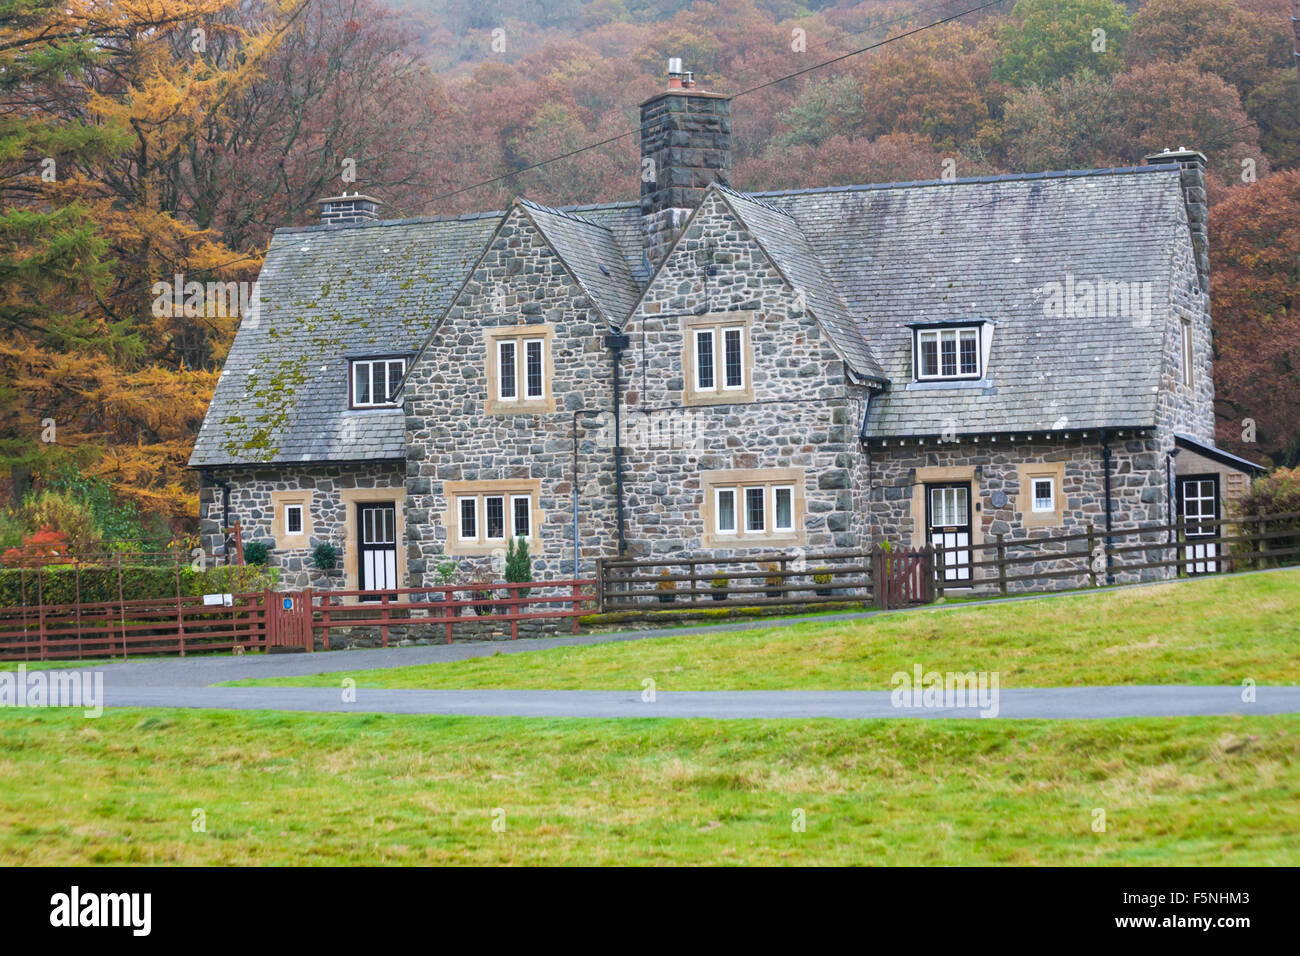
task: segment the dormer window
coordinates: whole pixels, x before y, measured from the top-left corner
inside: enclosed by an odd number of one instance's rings
[[[981,338],[982,325],[964,326],[920,327],[914,328],[915,379],[919,381],[977,379],[983,375],[983,350]]]
[[[357,409],[380,408],[392,408],[398,405],[395,392],[406,371],[406,358],[384,357],[375,357],[364,359],[354,359],[349,362],[350,390],[350,408]]]

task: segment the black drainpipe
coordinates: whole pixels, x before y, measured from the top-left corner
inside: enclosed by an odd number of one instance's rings
[[[1112,568],[1112,556],[1110,552],[1112,544],[1112,505],[1111,482],[1111,462],[1110,433],[1104,428],[1101,432],[1102,455],[1104,468],[1104,478],[1106,549],[1106,574],[1107,584],[1114,584],[1114,579]]]
[[[223,522],[221,530],[223,541],[223,553],[226,549],[226,543],[225,536],[230,525],[230,493],[231,487],[229,482],[218,478],[210,471],[206,469],[200,469],[200,476],[203,481],[218,486],[222,491]]]
[[[612,333],[604,336],[604,345],[611,351],[612,363],[613,406],[615,430],[614,461],[616,489],[618,556],[624,556],[626,549],[624,522],[622,460],[623,450],[621,442],[621,392],[620,369],[622,351],[630,345],[629,335],[618,333]]]

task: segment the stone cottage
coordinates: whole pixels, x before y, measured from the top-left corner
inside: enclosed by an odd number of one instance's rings
[[[732,554],[939,542],[954,556],[998,533],[1013,541],[1040,533],[1218,515],[1256,466],[1214,448],[1205,156],[1179,148],[1121,168],[750,193],[730,188],[731,102],[671,72],[668,89],[641,104],[641,200],[552,209],[518,198],[508,210],[452,217],[380,220],[378,199],[349,193],[323,200],[321,225],[277,230],[190,461],[201,472],[201,523],[209,550],[226,547],[220,528],[238,520],[246,540],[265,540],[287,584],[372,589],[430,584],[447,560],[471,573],[498,574],[506,540],[527,539],[539,577],[589,573],[598,556]],[[312,548],[325,541],[342,553],[342,570],[326,577],[313,570]],[[970,583],[968,570],[945,568],[950,587]]]

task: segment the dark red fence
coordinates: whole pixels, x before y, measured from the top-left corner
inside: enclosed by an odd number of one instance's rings
[[[0,660],[40,660],[89,657],[169,654],[202,651],[255,650],[265,647],[265,616],[271,593],[230,595],[231,604],[205,604],[203,597],[186,597],[0,608]]]
[[[313,630],[323,636],[323,648],[330,649],[332,630],[378,627],[382,646],[388,646],[390,630],[399,626],[404,633],[437,634],[451,644],[455,628],[473,623],[508,622],[512,639],[517,639],[520,623],[571,620],[573,634],[579,631],[578,617],[589,612],[596,600],[594,578],[522,583],[494,582],[381,591],[336,590],[306,593],[313,610]]]

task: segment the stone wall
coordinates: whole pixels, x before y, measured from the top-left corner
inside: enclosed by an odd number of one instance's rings
[[[868,494],[873,538],[915,546],[925,545],[925,511],[921,487],[925,481],[970,481],[972,486],[972,546],[992,544],[1000,532],[1008,545],[1019,539],[1086,532],[1091,525],[1100,539],[1106,530],[1103,449],[1095,431],[1086,437],[1058,441],[898,442],[871,442]],[[1116,531],[1164,521],[1166,514],[1164,466],[1154,434],[1129,432],[1111,439],[1112,528]],[[1063,497],[1059,522],[1027,528],[1029,487],[1022,487],[1021,472],[1026,464],[1061,463],[1063,475],[1059,492]],[[1010,591],[1077,586],[1087,581],[1069,578],[1021,582],[1009,586]],[[1010,575],[1085,567],[1081,559],[1070,565],[1049,561],[1023,564]],[[1172,569],[1152,569],[1140,572],[1115,572],[1116,581],[1161,579],[1173,575]],[[1114,547],[1164,540],[1160,534],[1114,539]],[[1086,541],[1064,543],[1059,550],[1087,551]],[[993,569],[976,569],[984,584],[997,577]],[[1006,506],[997,509],[992,502],[996,492],[1006,493]],[[1010,556],[1045,552],[1007,548]],[[976,561],[996,555],[993,551],[977,551]],[[1138,557],[1116,556],[1115,568],[1125,560],[1137,561]],[[1162,560],[1157,551],[1140,560]]]
[[[856,547],[860,543],[863,512],[855,508],[855,490],[864,461],[856,436],[866,389],[846,384],[845,367],[813,316],[716,192],[701,208],[627,324],[631,342],[625,374],[628,417],[626,484],[627,532],[632,557],[740,555],[789,548],[760,542],[738,549],[706,548],[701,473],[710,471],[804,468],[805,534],[797,547],[807,552]],[[700,316],[748,317],[752,353],[752,403],[684,405],[688,386],[683,360],[687,323]],[[711,278],[696,257],[706,252],[718,268]]]
[[[542,236],[518,206],[508,216],[448,312],[443,327],[413,367],[405,389],[407,422],[408,544],[407,558],[412,585],[432,584],[434,566],[449,549],[446,482],[524,480],[540,482],[538,545],[532,551],[534,574],[539,578],[568,578],[573,569],[574,412],[610,413],[610,354],[601,343],[607,325]],[[488,395],[486,328],[550,325],[554,331],[547,366],[555,411],[493,415],[484,413]],[[582,414],[578,419],[579,561],[581,573],[591,573],[596,556],[612,553],[614,535],[614,480],[608,450],[600,446],[601,419]],[[462,577],[499,577],[503,569],[501,554],[457,556]]]
[[[318,466],[302,469],[265,466],[224,471],[219,475],[231,484],[230,507],[231,520],[240,522],[244,543],[260,541],[272,546],[268,564],[281,569],[280,581],[282,589],[313,588],[353,589],[359,586],[343,572],[350,552],[357,544],[344,533],[348,523],[348,491],[394,489],[394,501],[404,496],[404,469],[400,462],[375,464]],[[275,547],[273,493],[310,490],[311,502],[305,519],[311,529],[301,547],[284,550]],[[204,545],[210,555],[219,555],[221,508],[221,490],[214,485],[205,485],[201,493]],[[326,573],[313,568],[312,551],[318,543],[332,543],[340,555],[335,572]]]

